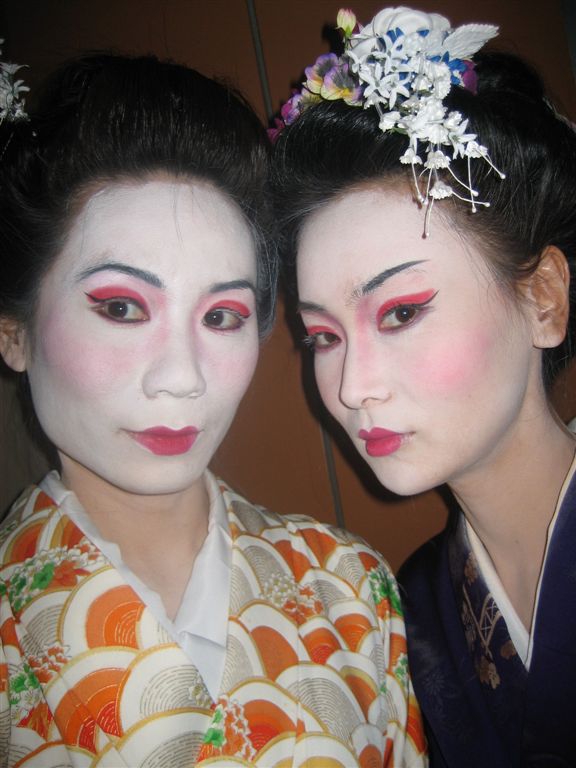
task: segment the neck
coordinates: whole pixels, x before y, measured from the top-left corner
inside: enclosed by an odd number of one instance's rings
[[[63,458],[62,481],[76,496],[104,539],[119,545],[124,563],[149,587],[159,593],[164,603],[169,619],[175,617],[184,591],[191,574],[195,558],[208,533],[209,499],[203,476],[182,492],[162,495],[140,495],[127,492],[110,484],[83,467]]]
[[[523,423],[510,439],[508,450],[504,450],[487,465],[473,475],[454,482],[451,487],[468,520],[478,535],[490,556],[501,581],[516,611],[528,630],[531,624],[537,587],[546,547],[548,527],[555,511],[561,489],[574,458],[575,440],[549,408],[536,418]]]

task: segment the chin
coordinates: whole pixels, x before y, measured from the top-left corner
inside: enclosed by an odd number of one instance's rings
[[[412,469],[404,467],[396,467],[392,466],[384,468],[381,466],[375,466],[372,462],[368,462],[379,483],[389,491],[400,496],[410,496],[420,494],[435,488],[443,483],[436,478],[427,478]]]
[[[127,494],[138,496],[155,496],[176,494],[184,492],[196,484],[201,478],[206,468],[203,462],[197,463],[193,466],[182,464],[170,466],[154,467],[144,467],[140,461],[133,466],[120,462],[121,468],[102,466],[76,464],[76,469],[73,473],[74,479],[72,490],[81,491],[83,486],[95,488],[103,484]]]
[[[184,475],[175,473],[165,472],[156,477],[152,475],[131,478],[124,476],[118,479],[117,483],[112,480],[112,484],[116,485],[119,489],[127,493],[143,496],[155,496],[176,494],[185,492],[199,481],[204,473],[204,470],[193,473],[189,472]]]

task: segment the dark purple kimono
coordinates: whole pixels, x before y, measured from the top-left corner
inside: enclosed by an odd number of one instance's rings
[[[547,556],[536,613],[533,652],[528,672],[515,651],[503,618],[478,569],[467,535],[462,514],[456,514],[444,532],[421,547],[401,569],[399,580],[403,589],[410,664],[415,691],[426,722],[432,768],[576,767],[576,708],[573,701],[576,691],[576,474],[572,479],[557,517]]]

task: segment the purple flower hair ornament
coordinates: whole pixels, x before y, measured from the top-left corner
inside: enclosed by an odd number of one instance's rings
[[[429,235],[429,219],[435,200],[453,196],[468,201],[474,213],[478,206],[489,206],[488,202],[479,201],[471,183],[470,159],[482,158],[503,179],[503,174],[490,162],[487,149],[478,142],[475,134],[467,132],[468,120],[457,111],[449,112],[443,101],[453,87],[462,87],[476,93],[476,77],[471,57],[489,40],[498,34],[498,28],[492,25],[470,24],[451,29],[449,20],[438,14],[430,14],[404,7],[382,9],[366,26],[358,28],[353,11],[343,9],[338,13],[337,26],[343,32],[345,48],[341,57],[329,53],[319,57],[314,65],[305,69],[306,79],[300,92],[296,92],[282,109],[282,118],[270,132],[273,141],[285,125],[291,124],[312,103],[322,100],[342,99],[351,106],[376,109],[382,132],[393,131],[407,135],[408,145],[399,162],[411,165],[417,201],[427,207],[423,236]],[[451,158],[468,158],[468,180],[461,180],[450,168]],[[445,173],[442,181],[437,174],[441,168]],[[452,178],[448,184],[446,173]]]

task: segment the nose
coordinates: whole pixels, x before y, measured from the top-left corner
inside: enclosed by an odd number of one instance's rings
[[[390,399],[391,394],[385,362],[381,358],[382,352],[367,349],[362,345],[354,343],[348,343],[342,366],[339,396],[341,402],[348,408],[356,410],[377,402],[384,402]]]
[[[180,398],[190,397],[195,398],[202,396],[206,390],[206,382],[204,378],[197,348],[192,333],[175,333],[161,345],[159,353],[153,357],[143,377],[143,390],[146,398],[154,398],[161,395],[168,395]]]

